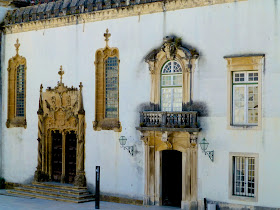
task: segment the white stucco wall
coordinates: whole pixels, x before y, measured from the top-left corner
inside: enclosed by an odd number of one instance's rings
[[[195,73],[194,88],[194,100],[204,101],[208,106],[209,116],[200,119],[202,130],[199,136],[199,140],[205,136],[210,143],[209,149],[215,150],[215,159],[213,163],[199,149],[198,156],[198,199],[207,198],[213,200],[231,203],[249,204],[259,206],[280,207],[278,196],[280,192],[280,167],[277,161],[277,151],[280,146],[279,136],[280,117],[278,91],[280,87],[279,79],[279,32],[280,4],[273,0],[251,0],[247,2],[242,2],[181,10],[112,20],[13,34],[9,34],[4,37],[3,47],[6,52],[3,56],[2,71],[3,85],[2,126],[3,162],[4,176],[7,181],[23,183],[32,180],[37,162],[37,114],[40,83],[46,88],[55,86],[59,78],[57,73],[61,64],[64,68],[65,74],[63,79],[66,85],[78,87],[80,80],[84,86],[83,92],[86,115],[86,155],[85,166],[88,185],[92,190],[95,180],[95,165],[101,165],[101,190],[105,193],[142,199],[144,194],[144,152],[139,133],[135,128],[140,120],[138,112],[140,104],[149,102],[150,92],[150,77],[148,68],[143,59],[145,55],[162,44],[162,38],[167,35],[175,35],[182,38],[183,42],[197,49],[200,54]],[[258,54],[265,54],[265,69],[263,73],[262,108],[262,129],[257,131],[253,130],[227,130],[227,74],[226,61],[222,58],[227,55],[240,54]],[[108,45],[119,48],[120,53],[120,119],[123,129],[121,133],[110,131],[94,131],[91,124],[94,119],[95,101],[95,75],[94,58],[96,50],[105,46],[103,34],[108,27],[112,36]],[[21,45],[19,53],[27,59],[27,129],[19,128],[6,128],[5,124],[7,115],[7,66],[9,58],[15,55],[14,44],[18,38]],[[229,152],[250,152],[259,154],[259,193],[257,202],[248,202],[229,199],[228,193],[229,173]],[[118,139],[122,134],[128,138],[128,145],[136,145],[136,154],[132,158],[127,152],[120,148]]]

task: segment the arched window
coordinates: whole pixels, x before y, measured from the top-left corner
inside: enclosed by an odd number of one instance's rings
[[[177,61],[173,60],[174,61],[169,61],[163,66],[161,74],[161,110],[164,111],[182,111],[182,70],[181,66]]]
[[[121,132],[121,124],[119,120],[119,61],[119,52],[118,48],[113,47],[109,47],[108,42],[111,35],[107,29],[104,35],[106,44],[105,48],[99,49],[96,51],[95,58],[95,81],[96,85],[95,104],[95,121],[93,122],[93,126],[94,130],[98,131],[103,130],[113,130],[117,132]]]
[[[27,124],[26,123],[26,72],[27,68],[26,59],[18,54],[19,49],[20,45],[18,41],[18,39],[15,45],[16,49],[16,55],[10,59],[9,58],[8,67],[8,99],[7,120],[6,125],[8,128],[13,127],[22,127],[26,128]]]

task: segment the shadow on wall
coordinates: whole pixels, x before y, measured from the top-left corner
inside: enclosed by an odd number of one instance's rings
[[[182,110],[185,111],[197,111],[199,117],[207,117],[209,112],[208,113],[208,108],[206,103],[202,101],[195,101],[191,103],[189,102],[185,104],[183,104]],[[136,111],[138,112],[147,111],[160,111],[160,106],[157,104],[155,104],[147,102],[145,103],[143,103],[138,106]]]

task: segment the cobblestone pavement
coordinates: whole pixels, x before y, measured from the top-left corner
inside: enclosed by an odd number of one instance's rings
[[[78,210],[86,209],[84,210],[91,209],[91,210],[95,209],[95,202],[90,202],[78,204],[56,201],[47,200],[35,198],[18,197],[5,195],[5,191],[1,190],[0,193],[0,210],[40,210],[44,209],[65,210],[71,210],[80,209]],[[100,204],[100,209],[113,210],[123,210],[121,209],[128,210],[155,210],[178,210],[179,208],[172,207],[154,206],[141,206],[125,204],[121,204],[109,202],[105,202],[101,201]]]

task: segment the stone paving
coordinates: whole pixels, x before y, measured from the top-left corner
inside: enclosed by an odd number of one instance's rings
[[[68,210],[73,210],[80,209],[78,210],[86,209],[84,210],[91,209],[91,210],[95,209],[95,202],[90,202],[78,204],[56,201],[47,200],[35,198],[18,197],[6,195],[5,190],[0,190],[0,210],[33,210],[50,209],[59,210],[63,209]],[[144,210],[142,209],[149,210],[178,210],[179,208],[174,207],[152,206],[139,206],[135,205],[121,204],[109,202],[105,202],[101,201],[100,204],[100,209],[113,210],[123,210],[121,209],[128,210]]]

